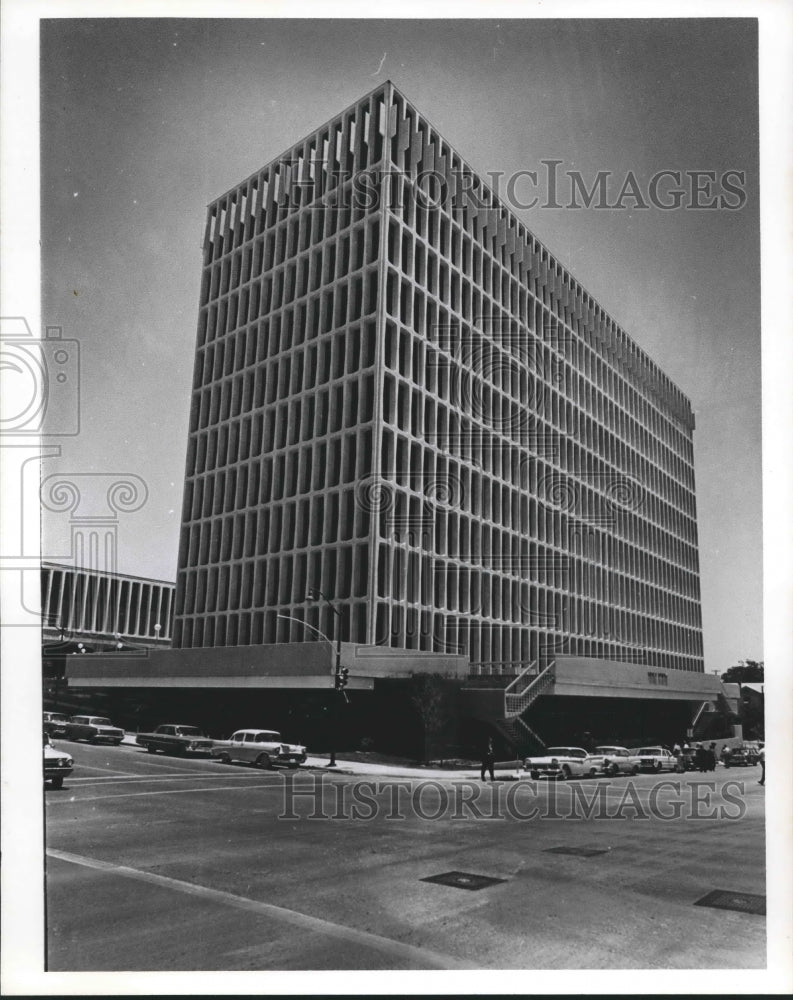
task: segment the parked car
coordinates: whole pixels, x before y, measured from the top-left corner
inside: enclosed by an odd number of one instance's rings
[[[668,750],[660,746],[641,747],[634,751],[638,758],[640,771],[658,773],[664,770],[675,771],[679,772],[683,770],[676,757]]]
[[[722,756],[722,762],[726,768],[734,767],[753,766],[759,762],[759,754],[747,747],[743,746],[729,748],[725,747]]]
[[[543,756],[533,756],[524,760],[524,770],[528,771],[534,780],[541,776],[552,777],[564,780],[572,777],[593,776],[597,775],[597,766],[591,762],[587,751],[578,747],[553,747],[547,748]]]
[[[608,775],[615,775],[622,773],[637,774],[639,770],[639,756],[624,747],[614,746],[596,746],[594,753],[590,755],[590,762],[596,767],[598,772]]]
[[[214,742],[202,732],[198,727],[178,724],[162,724],[152,733],[137,734],[136,741],[140,746],[144,746],[149,753],[163,752],[180,755],[184,755],[188,753],[210,753]]]
[[[43,776],[45,785],[48,781],[54,789],[60,789],[63,785],[64,779],[72,773],[74,761],[72,757],[67,753],[57,749],[52,745],[49,733],[43,732]]]
[[[216,741],[211,753],[212,757],[224,763],[231,763],[235,761],[250,763],[263,768],[270,768],[277,764],[284,764],[294,769],[306,761],[306,750],[304,746],[284,743],[279,732],[269,730],[247,729],[235,732],[228,741]]]
[[[69,720],[69,716],[63,713],[45,711],[43,714],[43,727],[45,732],[52,736],[64,736],[66,731],[66,725]]]
[[[121,742],[125,734],[123,729],[114,726],[108,718],[96,716],[81,715],[73,716],[65,726],[65,735],[67,739],[74,741],[86,740],[92,743],[106,742],[118,746]]]
[[[695,771],[699,770],[696,758],[696,748],[692,747],[682,748],[677,758],[678,768],[679,772]]]

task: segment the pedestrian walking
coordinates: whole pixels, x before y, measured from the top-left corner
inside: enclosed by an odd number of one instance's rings
[[[764,786],[765,782],[765,750],[764,746],[759,750],[760,763],[762,771],[761,778],[758,783]]]
[[[486,749],[482,759],[481,770],[481,779],[484,783],[486,779],[485,771],[489,771],[491,782],[495,780],[494,773],[495,753],[492,738],[488,740]]]
[[[706,752],[707,770],[714,773],[716,769],[716,743],[712,742]]]
[[[699,742],[696,746],[695,760],[697,771],[701,773],[705,773],[707,766],[707,754],[705,749]]]

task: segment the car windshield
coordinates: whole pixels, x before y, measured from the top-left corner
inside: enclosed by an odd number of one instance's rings
[[[566,747],[554,747],[547,750],[547,755],[552,756],[565,756],[570,757],[583,758],[587,756],[586,752],[581,749]]]
[[[98,717],[94,717],[89,721],[94,725],[98,725],[111,726],[112,724],[110,720],[106,718]]]
[[[203,734],[199,728],[188,726],[180,726],[176,728],[176,734],[184,736],[203,736]]]
[[[658,747],[647,747],[639,749],[638,754],[639,756],[646,755],[644,756],[658,755],[662,753],[662,748]]]
[[[604,746],[596,747],[596,753],[602,754],[609,753],[615,753],[619,752],[621,748],[616,747]]]

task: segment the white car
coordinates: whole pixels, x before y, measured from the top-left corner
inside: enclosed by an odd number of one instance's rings
[[[598,772],[608,775],[616,775],[620,773],[637,774],[640,769],[640,761],[638,755],[624,747],[616,746],[596,746],[594,753],[590,755],[590,760],[597,768]]]
[[[547,749],[542,756],[532,756],[524,760],[524,771],[528,771],[534,780],[542,776],[558,778],[564,780],[574,777],[593,776],[597,775],[597,766],[593,764],[587,751],[578,747],[552,747]]]
[[[43,774],[45,783],[49,782],[53,788],[58,789],[62,788],[64,779],[72,773],[74,761],[68,753],[57,749],[52,745],[49,735],[45,732],[43,736]]]
[[[660,773],[664,770],[675,771],[682,771],[683,767],[671,752],[660,746],[641,747],[634,751],[638,758],[640,771]]]
[[[248,729],[236,731],[227,741],[216,741],[211,751],[211,757],[225,763],[236,761],[250,763],[262,768],[270,768],[277,764],[286,764],[294,769],[306,761],[306,750],[304,746],[284,743],[279,732],[266,730]]]

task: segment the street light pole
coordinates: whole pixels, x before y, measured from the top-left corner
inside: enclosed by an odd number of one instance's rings
[[[333,687],[334,695],[332,706],[330,759],[327,767],[336,767],[336,747],[338,731],[338,697],[336,693],[340,690],[341,666],[341,612],[329,598],[318,588],[309,588],[307,598],[312,601],[318,597],[324,600],[337,619],[336,626],[335,657]]]
[[[319,629],[312,625],[302,620],[289,615],[277,614],[277,618],[293,621],[314,632],[326,641],[334,650],[334,643],[328,636]],[[340,636],[337,628],[337,637],[335,645],[335,657],[336,661],[334,677],[334,692],[336,687],[336,683],[335,678],[339,676],[341,651]],[[334,697],[331,728],[333,744],[335,748],[335,737],[336,719],[335,715],[336,705],[336,701]],[[330,756],[329,767],[336,767],[336,762],[335,749],[330,749]]]

